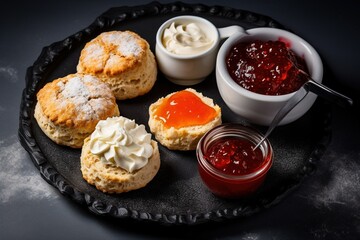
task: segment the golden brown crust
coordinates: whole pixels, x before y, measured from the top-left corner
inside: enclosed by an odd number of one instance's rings
[[[120,193],[135,190],[146,186],[156,175],[160,167],[160,156],[157,143],[158,142],[152,141],[153,150],[154,148],[153,154],[146,165],[140,169],[131,173],[119,167],[103,163],[98,156],[91,153],[89,143],[91,138],[89,137],[85,139],[81,155],[81,169],[83,177],[88,183],[95,186],[99,190],[108,193]]]
[[[65,145],[78,148],[82,146],[82,143],[85,137],[92,133],[98,121],[114,116],[119,116],[119,111],[115,98],[109,87],[104,83],[98,79],[92,76],[76,73],[78,74],[70,74],[62,78],[59,78],[45,85],[37,94],[37,102],[34,115],[41,129],[54,141],[59,144]]]
[[[119,100],[133,98],[144,94],[151,90],[156,80],[157,74],[157,68],[155,58],[150,49],[148,42],[135,33],[130,31],[112,31],[102,33],[98,36],[86,44],[82,50],[77,68],[77,72],[92,74],[108,84],[114,93],[115,97]]]
[[[164,126],[163,122],[161,120],[157,119],[155,114],[156,110],[163,102],[167,98],[171,97],[175,92],[168,95],[164,98],[160,98],[154,103],[150,105],[149,110],[149,119],[148,123],[151,131],[155,136],[156,140],[164,146],[171,150],[192,150],[196,149],[197,144],[201,137],[209,130],[216,126],[221,124],[221,108],[213,103],[213,100],[209,98],[204,96],[200,93],[197,92],[193,89],[189,88],[185,89],[192,92],[198,96],[204,103],[213,108],[216,112],[216,117],[211,121],[206,124],[202,125],[188,127],[176,128],[172,127],[168,128]]]
[[[124,72],[136,67],[136,65],[140,64],[141,60],[145,58],[146,52],[149,47],[147,42],[135,33],[130,31],[111,31],[102,33],[98,36],[87,43],[81,52],[80,60],[78,66],[79,70],[89,73],[97,74],[101,72],[109,76],[113,76]],[[118,47],[125,44],[129,44],[126,48]]]

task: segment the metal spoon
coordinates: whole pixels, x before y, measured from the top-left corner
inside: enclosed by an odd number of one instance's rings
[[[298,68],[299,73],[306,75],[305,76],[309,79],[302,86],[294,95],[278,112],[272,121],[267,131],[264,136],[260,141],[253,149],[254,150],[258,148],[261,144],[270,134],[273,130],[286,115],[307,95],[309,91],[314,93],[321,97],[323,97],[328,100],[345,107],[353,105],[353,100],[344,95],[337,92],[317,82],[310,77],[309,74]]]

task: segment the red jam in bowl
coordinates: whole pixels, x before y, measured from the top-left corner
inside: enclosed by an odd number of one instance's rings
[[[262,184],[272,164],[273,158],[273,153],[272,148],[268,140],[264,141],[256,150],[253,150],[257,142],[261,141],[262,135],[254,129],[238,124],[222,124],[207,132],[200,140],[196,149],[198,161],[198,168],[201,179],[213,194],[225,198],[236,198],[248,196],[256,191]]]
[[[293,92],[299,89],[308,79],[303,74],[299,73],[298,68],[308,73],[308,70],[304,59],[296,55],[292,50],[288,48],[288,44],[282,41],[264,41],[256,40],[252,42],[239,42],[233,46],[226,58],[226,63],[229,74],[235,82],[244,88],[250,91],[266,95],[281,95]]]

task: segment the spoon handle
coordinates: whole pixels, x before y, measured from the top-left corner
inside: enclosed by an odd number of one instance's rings
[[[320,84],[313,80],[309,78],[309,79],[304,85],[304,86],[307,90],[312,92],[320,96],[341,106],[346,107],[351,106],[353,103],[352,99],[348,98],[348,97],[329,88],[324,85]]]
[[[280,122],[296,105],[307,95],[308,91],[305,87],[304,84],[287,102],[277,113],[269,126],[267,131],[259,142],[253,149],[254,150],[259,147],[264,140],[268,137],[273,130]]]
[[[305,75],[309,79],[302,86],[277,113],[271,123],[267,131],[264,136],[259,142],[253,149],[254,150],[258,148],[261,144],[270,134],[273,130],[288,113],[306,96],[309,91],[310,91],[328,100],[336,103],[344,107],[352,106],[353,100],[344,95],[333,90],[313,80],[306,72],[298,68],[294,63],[294,67],[301,73]]]

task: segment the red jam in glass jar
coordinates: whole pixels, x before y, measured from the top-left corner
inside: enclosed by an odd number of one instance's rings
[[[213,166],[224,173],[231,175],[242,175],[251,173],[261,166],[263,164],[263,160],[262,153],[260,149],[253,150],[254,144],[250,141],[244,138],[234,136],[230,136],[219,139],[211,144],[207,152],[205,153],[204,158]]]
[[[235,82],[244,88],[253,92],[268,95],[284,95],[298,90],[308,79],[303,74],[299,73],[298,68],[308,73],[308,70],[304,59],[296,55],[292,50],[288,48],[289,44],[279,40],[277,41],[264,41],[256,40],[252,42],[241,42],[234,45],[230,51],[226,58],[226,63],[229,74]]]
[[[205,184],[212,193],[220,197],[231,198],[235,198],[247,196],[255,192],[262,184],[272,164],[273,158],[273,153],[272,148],[268,140],[265,140],[256,150],[252,150],[261,139],[262,135],[254,129],[238,124],[224,124],[214,128],[206,133],[199,142],[197,148],[198,167],[200,176]]]

